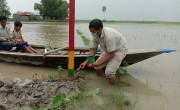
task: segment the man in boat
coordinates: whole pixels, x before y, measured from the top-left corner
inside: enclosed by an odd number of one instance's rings
[[[9,51],[11,50],[13,46],[15,46],[17,45],[13,42],[11,42],[10,33],[10,28],[6,26],[7,21],[7,17],[3,16],[0,16],[0,48],[4,50]]]
[[[90,56],[94,56],[97,52],[98,45],[100,44],[101,47],[103,51],[99,58],[92,64],[88,64],[88,59],[87,59],[82,63],[81,63],[79,68],[83,69],[84,68],[85,68],[87,64],[90,67],[94,67],[98,76],[102,76],[103,74],[102,68],[103,69],[106,65],[105,73],[109,80],[110,85],[111,84],[115,84],[116,82],[115,74],[120,65],[128,50],[126,41],[122,34],[116,30],[111,28],[103,27],[103,25],[102,21],[98,19],[93,19],[89,24],[89,29],[93,37],[93,41],[92,39],[93,44],[93,48],[90,53]]]
[[[19,21],[15,21],[14,24],[14,29],[11,34],[12,36],[12,41],[17,43],[17,47],[16,51],[23,50],[26,52],[30,53],[34,53],[32,54],[37,53],[41,53],[39,52],[27,44],[29,43],[23,39],[21,31],[22,25],[23,24]]]

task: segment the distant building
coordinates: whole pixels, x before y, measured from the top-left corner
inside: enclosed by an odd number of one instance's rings
[[[31,12],[18,12],[13,14],[13,18],[14,20],[25,21],[38,20],[42,20],[42,16],[41,16],[37,14],[35,14]]]

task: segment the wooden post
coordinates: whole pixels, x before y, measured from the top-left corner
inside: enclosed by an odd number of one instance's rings
[[[68,63],[68,76],[70,77],[74,76],[74,35],[75,21],[75,0],[70,0],[69,5],[69,51],[68,56],[69,54]]]

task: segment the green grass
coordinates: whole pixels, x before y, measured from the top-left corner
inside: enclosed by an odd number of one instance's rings
[[[119,80],[118,83],[117,81],[118,86],[123,87],[132,86],[130,84],[124,81]]]
[[[82,34],[83,36],[83,32],[82,32],[78,29],[76,29],[77,34],[81,36]]]
[[[128,61],[124,61],[121,63],[125,66],[124,67],[120,67],[116,72],[116,77],[120,78],[118,77],[122,76],[120,75],[127,74],[127,66],[130,65],[126,62]]]
[[[61,93],[55,96],[51,105],[51,106],[44,105],[44,106],[37,107],[33,107],[33,110],[61,110],[65,108],[66,104],[69,104],[67,103],[71,100],[67,97],[66,96],[64,93]]]
[[[67,105],[68,104],[74,103],[77,102],[84,102],[84,101],[87,96],[86,97],[83,93],[83,88],[82,91],[78,92],[76,95],[76,96],[70,98],[65,95],[64,93],[60,93],[54,97],[54,98],[51,105],[50,106],[46,105],[42,105],[41,107],[41,105],[33,107],[32,109],[35,110],[50,110],[48,109],[53,110],[64,110],[64,109]],[[60,81],[64,80],[64,77],[62,77],[66,74],[68,74],[67,71],[60,66],[58,66],[57,72],[50,74],[49,75],[48,79],[52,80],[53,81]],[[84,71],[76,71],[78,72],[74,73],[75,75],[84,76],[86,75],[86,72]],[[81,80],[79,81],[80,85],[79,86],[83,85],[85,83]],[[80,88],[81,90],[81,87]]]
[[[90,46],[90,39],[89,39],[85,36],[84,35],[82,36],[81,37],[83,41],[86,46]]]
[[[81,91],[77,93],[76,96],[75,96],[71,99],[78,102],[86,100],[85,99],[85,97],[82,91]]]
[[[105,20],[107,21],[103,21],[103,23],[112,23],[110,24],[115,23],[132,23],[145,24],[167,24],[165,25],[169,24],[170,25],[171,24],[176,25],[180,25],[180,22],[171,22],[157,21],[135,21],[121,20]],[[76,23],[88,23],[92,20],[76,20]]]
[[[52,73],[48,74],[48,79],[52,81],[62,81],[63,79],[64,74],[67,74],[65,70],[60,66],[58,66],[57,72]]]
[[[97,108],[95,109],[93,110],[133,110],[134,105],[130,104],[132,103],[125,98],[127,97],[122,94],[124,93],[117,93],[119,94],[112,95],[110,101],[109,101],[103,105],[95,107]]]
[[[62,81],[67,80],[68,73],[67,70],[63,69],[62,66],[58,66],[58,67],[57,71],[53,72],[54,73],[49,73],[47,78],[49,79],[47,80],[54,81]],[[83,85],[83,84],[87,81],[83,80],[86,74],[87,74],[87,72],[83,70],[77,70],[79,71],[74,71],[74,77],[76,80],[76,77],[80,77],[83,78],[83,79],[80,80],[82,81],[78,82]]]
[[[113,101],[117,107],[121,110],[132,110],[132,108],[131,101],[130,103],[122,93],[118,93],[118,94],[114,96],[114,100]]]
[[[167,24],[172,25],[170,24],[175,25],[180,25],[180,22],[176,22],[166,21],[142,21],[138,20],[140,21],[137,21],[133,20],[135,21],[131,20],[133,21],[127,20],[104,20],[106,21],[102,20],[104,24],[105,23],[133,23],[148,24]],[[68,20],[36,20],[32,21],[26,21],[22,23],[29,24],[40,22],[44,22],[46,23],[50,22],[48,23],[57,22],[64,22],[68,23],[70,21]],[[92,20],[75,20],[76,23],[88,23]],[[13,22],[16,21],[11,18],[7,20],[10,22]]]
[[[113,108],[116,110],[132,110],[134,106],[134,104],[130,104],[132,103],[125,98],[127,97],[122,94],[124,93],[112,94],[110,101],[106,102],[107,103],[100,106],[101,105],[94,105],[94,97],[98,96],[102,97],[103,93],[99,88],[95,88],[97,89],[90,89],[86,90],[84,89],[80,89],[80,91],[76,93],[77,94],[73,97],[68,97],[63,93],[61,93],[55,96],[53,100],[50,104],[49,106],[45,105],[44,105],[37,107],[33,107],[33,110],[50,110],[48,109],[55,110],[63,110],[67,108],[72,108],[72,109],[77,107],[81,109],[79,110],[82,110],[90,107],[91,109],[98,110],[109,110]],[[66,72],[61,66],[58,66],[57,72],[50,77],[53,77],[55,81],[56,80],[64,80],[62,79],[61,79],[61,75],[67,74],[67,70]],[[80,75],[83,76],[87,74],[85,71],[79,71],[75,72],[76,75]],[[121,81],[120,84],[123,85],[127,86],[129,85],[125,82]],[[83,85],[85,85],[84,81],[82,84]]]
[[[77,35],[78,33],[79,37],[80,35],[83,41],[86,46],[90,46],[90,42],[91,43],[89,38],[86,37],[83,33],[84,32],[82,32],[78,29],[76,29]]]

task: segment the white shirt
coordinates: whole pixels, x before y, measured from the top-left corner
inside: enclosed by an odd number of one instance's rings
[[[100,43],[100,46],[106,53],[114,51],[121,51],[126,53],[127,51],[127,44],[126,40],[122,34],[116,30],[111,28],[104,27],[102,30],[102,32],[100,38],[98,37],[93,37],[93,48],[97,48]]]
[[[5,28],[0,25],[0,39],[2,40],[6,40],[10,38],[10,28],[6,27]]]

